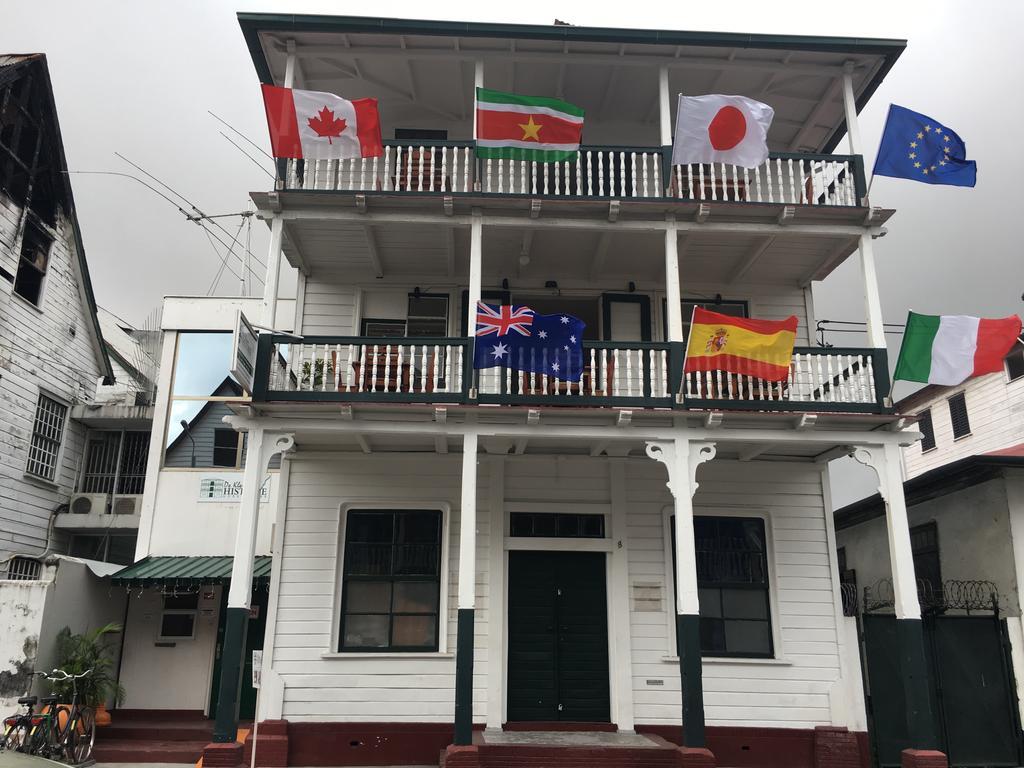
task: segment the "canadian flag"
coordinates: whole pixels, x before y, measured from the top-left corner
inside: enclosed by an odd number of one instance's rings
[[[679,98],[672,160],[673,164],[684,165],[699,163],[725,163],[752,169],[764,163],[768,157],[767,134],[774,116],[774,109],[766,104],[742,96],[728,95],[709,95],[689,97],[680,94]]]
[[[273,153],[276,158],[316,159],[344,159],[381,156],[383,149],[377,100],[373,98],[347,100],[330,93],[293,89],[264,84],[262,89]]]

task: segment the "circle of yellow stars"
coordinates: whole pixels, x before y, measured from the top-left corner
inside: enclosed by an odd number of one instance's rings
[[[908,158],[913,161],[913,165],[915,169],[920,169],[923,175],[927,175],[936,171],[938,167],[944,166],[948,164],[948,156],[951,150],[949,143],[951,139],[948,133],[940,127],[927,124],[923,126],[923,130],[918,132],[915,139],[909,142],[909,149]],[[926,134],[933,134],[936,136],[941,136],[946,144],[943,147],[943,158],[939,161],[938,165],[929,165],[925,166],[918,158],[918,153],[919,141],[923,140]]]

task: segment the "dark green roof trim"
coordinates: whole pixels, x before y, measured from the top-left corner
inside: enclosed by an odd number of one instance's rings
[[[82,286],[85,294],[92,323],[97,355],[105,382],[114,383],[114,373],[99,323],[97,307],[76,210],[60,128],[50,75],[45,54],[32,54],[20,62],[10,65],[11,69],[36,65],[41,68],[45,81],[45,90],[55,142],[55,147],[58,154],[59,170],[65,194],[64,204],[65,212],[71,223]]]
[[[1008,456],[974,455],[943,465],[904,482],[903,487],[907,506],[910,507],[1002,476],[1004,468],[1024,468],[1024,456]],[[885,505],[880,495],[877,493],[834,511],[835,528],[842,530],[885,516]]]
[[[230,582],[233,560],[232,556],[204,556],[196,557],[174,556],[159,556],[147,558],[112,575],[111,579],[113,583],[129,586],[142,587],[165,585],[190,586],[213,585],[223,585]],[[269,581],[272,561],[272,556],[256,556],[253,571],[253,582],[264,583]]]
[[[466,22],[369,17],[254,13],[241,11],[237,16],[260,81],[271,85],[273,81],[258,35],[260,31],[342,33],[363,33],[529,39],[562,42],[600,42],[787,50],[882,55],[885,61],[857,100],[858,114],[908,45],[905,39],[760,34],[542,25]],[[845,120],[828,139],[822,151],[830,153],[846,132]]]

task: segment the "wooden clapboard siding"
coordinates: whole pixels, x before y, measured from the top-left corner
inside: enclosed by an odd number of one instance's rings
[[[37,399],[41,389],[69,405],[92,401],[101,372],[92,339],[92,318],[80,292],[72,224],[64,215],[58,215],[57,236],[51,254],[39,309],[13,294],[13,283],[0,277],[0,554],[22,551],[37,552],[45,548],[49,518],[56,507],[67,502],[76,480],[83,454],[85,431],[77,422],[66,421],[60,465],[52,484],[27,479],[25,473]],[[0,266],[14,276],[18,268],[17,233],[22,210],[0,192]],[[54,543],[59,550],[64,540],[59,537]]]
[[[304,297],[302,311],[301,327],[303,335],[358,335],[358,318],[356,318],[357,290],[340,278],[336,280],[307,277],[305,281]]]
[[[286,685],[283,717],[295,721],[333,720],[407,722],[449,722],[453,716],[461,475],[461,455],[375,455],[351,458],[306,458],[300,452],[292,462],[289,480],[287,518],[281,559],[280,602],[274,642],[273,663]],[[447,602],[447,621],[441,631],[446,635],[447,653],[431,657],[374,656],[370,654],[325,659],[322,654],[337,650],[335,619],[341,594],[337,591],[340,505],[358,500],[397,503],[447,503],[452,511],[448,519]],[[485,715],[488,630],[489,528],[487,463],[480,462],[478,486],[474,706],[478,720]]]
[[[706,715],[710,725],[806,728],[831,723],[829,692],[839,677],[840,665],[834,601],[819,467],[809,465],[715,460],[700,467],[695,502],[697,514],[717,508],[734,514],[765,513],[772,568],[772,617],[777,655],[787,663],[706,660],[703,669]],[[670,626],[674,609],[671,571],[666,569],[664,539],[664,509],[673,502],[665,486],[665,468],[653,462],[630,462],[627,480],[629,570],[631,593],[640,585],[659,585],[662,600],[660,611],[639,611],[631,595],[632,670],[635,722],[646,724],[676,724],[680,722],[679,676]],[[664,685],[648,685],[648,680],[662,680]]]
[[[1024,442],[1024,377],[1008,383],[1007,375],[1004,371],[972,379],[960,386],[938,388],[933,396],[909,409],[910,414],[919,415],[930,408],[936,446],[934,450],[923,452],[919,441],[903,449],[908,479],[950,462],[970,456],[1014,446]],[[962,391],[966,393],[965,398],[971,434],[959,439],[954,438],[947,399]]]

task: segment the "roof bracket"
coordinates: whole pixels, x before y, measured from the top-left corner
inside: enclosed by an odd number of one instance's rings
[[[725,415],[721,412],[708,412],[704,418],[704,424],[705,428],[718,428],[722,423]]]
[[[787,206],[789,205],[783,207],[777,219],[777,224],[784,226],[792,221],[795,217],[795,206]]]
[[[444,211],[446,216],[453,216],[453,197],[450,195],[445,195],[443,198],[443,203]]]
[[[434,407],[434,421],[440,424],[446,423],[448,409],[445,407]]]
[[[273,213],[280,213],[282,209],[280,193],[276,191],[270,191],[267,195],[268,206]]]
[[[608,221],[613,223],[617,221],[621,204],[619,200],[611,200],[609,202]]]
[[[617,415],[616,426],[619,427],[628,427],[631,423],[633,414],[633,410],[620,410]]]
[[[806,413],[799,416],[795,423],[795,428],[798,430],[803,430],[815,428],[818,417],[817,414]]]
[[[535,219],[539,217],[541,209],[542,201],[539,199],[531,199],[530,204],[530,218]]]
[[[366,213],[367,207],[367,202],[365,194],[355,194],[355,202],[356,208],[359,213]]]
[[[711,210],[709,205],[702,203],[700,203],[694,215],[694,221],[698,223],[702,223],[706,222],[710,215]]]
[[[864,214],[863,225],[867,227],[874,227],[880,225],[882,222],[882,209],[878,207],[872,207]]]
[[[529,409],[527,413],[527,425],[535,425],[539,423],[541,414],[540,410],[536,409]]]
[[[351,405],[343,405],[340,409],[340,415],[343,420],[348,421],[353,421],[353,409]]]

